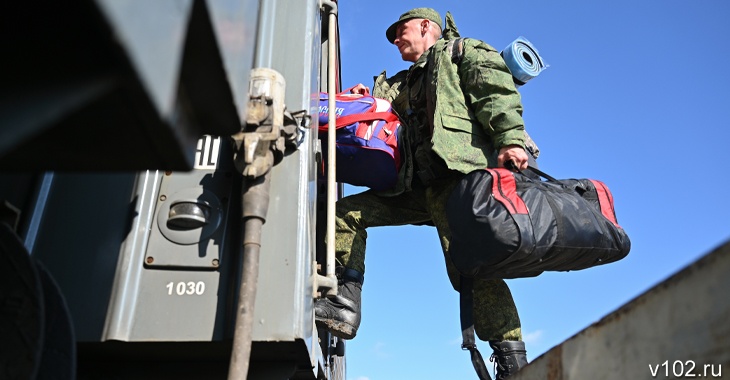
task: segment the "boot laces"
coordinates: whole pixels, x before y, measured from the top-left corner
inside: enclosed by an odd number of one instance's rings
[[[492,353],[490,356],[489,361],[493,363],[493,369],[495,376],[496,380],[500,380],[505,379],[505,373],[508,369],[508,367],[505,367],[496,353]]]

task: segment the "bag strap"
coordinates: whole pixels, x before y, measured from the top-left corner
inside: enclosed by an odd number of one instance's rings
[[[557,182],[559,182],[560,181],[542,171],[537,168],[529,165],[527,169],[538,175],[547,179],[550,181]]]
[[[356,122],[365,121],[383,120],[387,122],[398,121],[398,116],[390,112],[373,112],[371,113],[361,113],[349,115],[341,117],[336,120],[336,126],[339,127],[352,124]]]
[[[449,41],[447,44],[447,49],[450,53],[452,62],[458,65],[460,64],[464,54],[464,47],[463,42],[464,38],[459,37]]]
[[[484,360],[476,346],[475,339],[475,335],[473,319],[473,278],[460,276],[460,321],[462,332],[462,350],[470,350],[471,360],[475,370],[480,380],[492,380],[487,370]]]
[[[551,176],[537,168],[532,165],[528,165],[527,170],[528,170],[542,177],[554,182],[560,182],[560,181]],[[504,167],[509,170],[517,172],[523,174],[522,171],[517,168],[512,160],[505,162]]]
[[[370,113],[358,113],[341,117],[336,119],[336,128],[338,128],[352,124],[357,122],[366,121],[383,120],[387,122],[393,122],[399,120],[398,116],[391,112],[372,112]],[[328,129],[328,124],[324,124],[319,127],[319,131],[324,131]]]

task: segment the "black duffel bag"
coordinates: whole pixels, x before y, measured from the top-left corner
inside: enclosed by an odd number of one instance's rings
[[[612,194],[603,182],[587,179],[575,179],[557,180],[534,167],[527,169],[549,180],[544,181],[502,168],[492,168],[473,172],[464,177],[452,193],[447,203],[447,215],[452,235],[449,252],[454,264],[461,274],[468,277],[505,279],[536,276],[545,271],[566,271],[583,269],[620,260],[629,254],[630,241],[626,233],[617,223]]]
[[[473,317],[473,279],[534,277],[545,271],[563,271],[578,270],[617,261],[627,256],[630,249],[630,241],[624,230],[617,224],[612,194],[603,182],[587,179],[574,179],[558,180],[531,166],[527,170],[549,180],[544,182],[539,178],[501,168],[474,171],[463,178],[451,194],[447,204],[447,216],[452,235],[449,250],[450,257],[460,274],[460,320],[463,341],[462,348],[468,350],[479,380],[490,379],[485,363],[475,343]]]

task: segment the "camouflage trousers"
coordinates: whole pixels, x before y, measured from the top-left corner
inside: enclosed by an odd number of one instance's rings
[[[390,226],[433,223],[438,233],[449,279],[455,290],[460,290],[459,274],[450,259],[448,252],[451,235],[445,212],[447,199],[460,178],[453,178],[437,182],[426,188],[415,180],[413,190],[396,196],[389,197],[379,196],[373,191],[367,191],[342,198],[336,204],[336,254],[338,264],[365,273],[366,232],[367,227]],[[522,340],[521,326],[518,313],[511,293],[504,280],[486,280],[474,279],[474,316],[475,330],[480,340]]]

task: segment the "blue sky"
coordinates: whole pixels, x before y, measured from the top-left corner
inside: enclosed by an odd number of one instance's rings
[[[505,1],[366,1],[346,0],[339,2],[343,88],[362,83],[372,86],[372,77],[385,69],[391,75],[410,65],[401,61],[396,48],[385,40],[384,30],[407,9],[422,6],[433,7],[443,15],[451,10],[462,36],[482,39],[501,51],[520,35],[532,41],[550,67],[521,88],[526,127],[541,149],[540,168],[557,178],[592,178],[604,181],[613,192],[618,220],[633,241],[630,256],[619,262],[582,271],[546,273],[534,278],[508,280],[520,313],[530,361],[730,239],[730,209],[727,152],[730,141],[730,69],[730,2],[725,0]],[[440,379],[476,379],[467,351],[462,351],[458,315],[458,296],[448,282],[434,228],[406,226],[369,229],[365,282],[363,290],[363,320],[357,337],[347,344],[348,380]],[[478,346],[486,358],[491,352],[485,344]],[[346,186],[347,194],[363,189]]]

